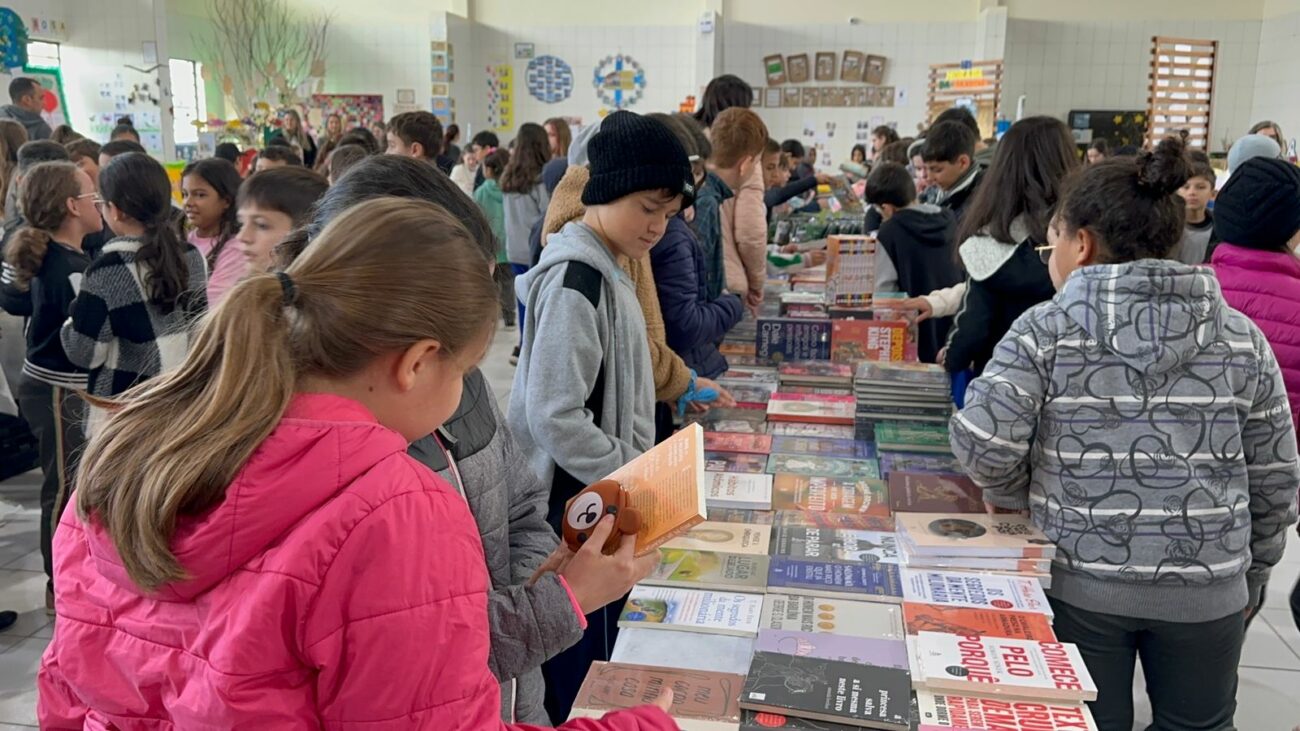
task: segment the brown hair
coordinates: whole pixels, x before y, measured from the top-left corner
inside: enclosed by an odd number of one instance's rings
[[[567,157],[572,140],[572,133],[569,124],[565,119],[558,117],[554,117],[544,121],[544,126],[550,126],[555,132],[559,148],[556,158]]]
[[[98,142],[85,138],[81,138],[65,144],[65,148],[71,161],[75,163],[82,158],[89,158],[97,164],[101,146]]]
[[[14,271],[14,286],[21,291],[27,291],[43,261],[54,231],[62,225],[69,215],[67,200],[81,194],[77,178],[78,168],[70,162],[55,161],[37,164],[24,174],[20,203],[25,222],[17,231],[6,248],[5,259]]]
[[[276,274],[255,275],[238,284],[205,320],[182,366],[148,381],[105,403],[111,412],[98,437],[87,447],[78,476],[77,504],[82,520],[98,520],[111,538],[131,580],[147,591],[188,576],[169,545],[180,517],[201,514],[220,503],[237,472],[279,423],[301,378],[311,377],[341,378],[358,372],[374,359],[432,337],[440,342],[446,355],[456,357],[487,335],[498,312],[497,291],[482,254],[464,226],[439,206],[421,201],[382,197],[352,208],[331,223],[286,270],[294,285],[288,298]],[[390,307],[383,317],[375,317],[373,294],[381,289]]]
[[[423,157],[429,160],[435,160],[442,152],[443,132],[441,122],[429,111],[414,111],[401,113],[391,117],[386,130],[402,140],[405,145],[421,144]]]
[[[18,150],[29,140],[25,127],[19,122],[8,119],[0,119],[0,201],[6,200],[8,192],[17,164]]]
[[[542,126],[532,123],[525,123],[519,128],[509,160],[498,182],[503,192],[527,194],[537,185],[541,183],[542,172],[545,165],[551,158],[548,136]]]
[[[710,162],[718,168],[733,168],[745,159],[753,157],[763,152],[768,138],[768,131],[759,115],[746,107],[732,107],[721,112],[714,121],[711,128],[711,137],[713,148]]]

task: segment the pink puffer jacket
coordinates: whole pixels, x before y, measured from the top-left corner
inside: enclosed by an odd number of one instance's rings
[[[1289,252],[1269,252],[1222,243],[1215,249],[1211,262],[1226,301],[1235,309],[1246,315],[1260,328],[1273,350],[1284,377],[1293,417],[1300,424],[1300,260]]]
[[[464,501],[439,477],[406,455],[406,440],[380,424],[358,403],[331,395],[301,395],[239,473],[219,507],[179,525],[171,545],[191,577],[146,597],[130,582],[107,533],[66,510],[54,542],[59,624],[39,671],[39,718],[44,729],[440,729],[501,729],[498,684],[488,670],[487,572],[475,523]],[[575,730],[657,731],[677,728],[661,710],[642,708],[564,726]]]

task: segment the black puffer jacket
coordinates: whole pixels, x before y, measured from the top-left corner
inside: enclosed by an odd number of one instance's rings
[[[675,217],[669,223],[663,238],[651,251],[650,258],[666,332],[666,342],[697,375],[715,379],[728,369],[727,361],[717,348],[727,332],[738,323],[743,315],[743,307],[738,295],[724,294],[711,302],[707,297],[703,252],[690,227],[679,217]]]

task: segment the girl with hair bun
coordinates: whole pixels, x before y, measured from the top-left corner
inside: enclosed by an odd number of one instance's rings
[[[1271,568],[1282,556],[1288,526],[1296,521],[1296,485],[1300,483],[1295,433],[1282,375],[1264,334],[1244,315],[1229,307],[1211,270],[1167,259],[1181,238],[1185,206],[1177,192],[1192,172],[1180,140],[1170,139],[1135,158],[1105,160],[1073,177],[1049,225],[1050,273],[1058,294],[1018,318],[968,391],[966,406],[951,422],[952,448],[992,507],[1027,511],[1057,547],[1049,596],[1059,640],[1077,644],[1100,693],[1090,707],[1098,729],[1133,728],[1133,666],[1141,657],[1156,728],[1232,728],[1245,621],[1257,605]]]

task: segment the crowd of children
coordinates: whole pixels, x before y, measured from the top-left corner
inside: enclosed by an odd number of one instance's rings
[[[658,556],[635,558],[631,538],[612,556],[600,553],[610,520],[576,553],[556,538],[564,502],[664,439],[684,413],[735,404],[716,380],[728,370],[721,339],[762,302],[769,275],[824,262],[825,254],[768,247],[771,217],[819,207],[814,151],[772,138],[743,79],[723,75],[709,84],[696,114],[614,112],[574,135],[562,117],[521,125],[508,147],[489,131],[458,147],[460,129],[426,112],[402,112],[373,130],[330,116],[316,140],[293,110],[252,162],[236,148],[185,166],[176,203],[165,170],[133,140],[28,140],[27,85],[0,114],[0,193],[6,198],[0,307],[28,321],[17,404],[40,443],[42,551],[57,628],[38,677],[43,727],[246,727],[486,728],[562,722],[592,661],[610,657],[620,599],[658,564]],[[1093,144],[1083,155],[1060,120],[1029,116],[988,146],[969,111],[952,109],[914,140],[879,126],[846,166],[869,206],[865,227],[876,235],[875,289],[907,294],[904,305],[921,311],[918,355],[972,382],[951,425],[953,450],[994,508],[1027,511],[1059,547],[1050,590],[1058,636],[1078,645],[1101,691],[1091,707],[1099,729],[1131,729],[1133,672],[1141,659],[1158,729],[1230,727],[1241,646],[1297,513],[1296,416],[1300,410],[1300,171],[1284,159],[1271,121],[1234,145],[1221,191],[1209,162],[1173,138],[1130,157]],[[519,329],[516,376],[505,413],[478,366],[498,324]],[[575,730],[672,729],[668,691],[649,706],[564,725]],[[1286,588],[1300,626],[1300,586]]]

